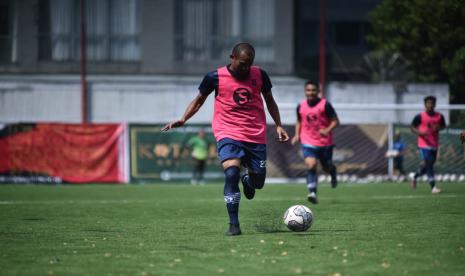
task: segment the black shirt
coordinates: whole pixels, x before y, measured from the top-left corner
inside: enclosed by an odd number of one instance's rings
[[[206,74],[204,78],[199,86],[199,90],[202,95],[207,96],[214,90],[215,92],[215,96],[217,95],[218,91],[218,86],[219,82],[218,78],[218,74],[217,69]],[[261,92],[263,93],[267,93],[271,91],[272,85],[270,79],[268,75],[265,71],[260,68],[261,75],[262,79],[262,87]],[[231,71],[228,64],[227,68],[230,73]]]
[[[337,114],[335,110],[329,101],[326,101],[325,106],[325,113],[328,118],[333,119],[337,119]],[[311,107],[313,107],[317,105],[320,101],[321,100],[319,97],[318,99],[313,101],[307,100],[307,104]],[[297,119],[299,122],[301,121],[300,112],[299,113],[300,107],[300,103],[297,107],[296,112],[297,110]]]

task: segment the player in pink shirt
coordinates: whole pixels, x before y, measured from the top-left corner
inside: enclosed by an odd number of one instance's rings
[[[332,162],[333,148],[334,146],[332,134],[333,129],[339,125],[339,121],[336,112],[330,103],[323,98],[318,98],[319,90],[319,86],[317,82],[309,81],[305,85],[305,99],[301,101],[297,108],[297,121],[295,127],[295,135],[292,139],[292,144],[296,144],[300,141],[302,148],[305,163],[308,169],[307,176],[307,186],[309,193],[307,197],[310,202],[315,204],[318,203],[317,194],[318,177],[316,171],[318,159],[322,166],[323,170],[330,174],[331,178],[331,185],[334,189],[337,185],[336,168]]]
[[[263,189],[266,173],[266,119],[262,97],[265,101],[268,111],[273,119],[276,126],[276,133],[279,141],[284,142],[289,141],[289,136],[281,125],[279,110],[271,92],[271,82],[266,72],[258,67],[252,66],[255,55],[254,47],[247,43],[239,43],[234,47],[230,56],[230,64],[208,73],[204,78],[199,87],[199,93],[189,105],[181,119],[167,124],[162,130],[167,131],[172,128],[181,127],[200,109],[210,93],[215,92],[214,111],[212,125],[213,132],[217,142],[218,155],[223,167],[225,176],[224,197],[229,217],[230,224],[226,235],[232,236],[241,234],[238,213],[241,196],[239,186],[240,178],[243,185],[243,192],[247,199],[252,199],[255,194],[255,189]],[[240,177],[240,171],[241,165],[247,168],[247,173]]]
[[[411,186],[415,189],[417,185],[417,178],[426,173],[428,177],[428,181],[431,187],[433,194],[438,194],[441,190],[436,186],[433,167],[436,160],[439,143],[439,131],[446,127],[445,120],[442,114],[435,111],[436,99],[434,96],[428,96],[424,98],[425,111],[415,116],[411,124],[411,128],[412,132],[418,135],[418,147],[420,152],[420,156],[423,161],[422,165],[415,174],[412,181]]]

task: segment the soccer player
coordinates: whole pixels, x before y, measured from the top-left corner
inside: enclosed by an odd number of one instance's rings
[[[191,184],[195,185],[196,184],[204,184],[204,172],[205,168],[206,160],[208,156],[208,144],[205,138],[205,132],[202,128],[197,134],[189,139],[187,143],[187,147],[191,149],[191,155],[194,161],[192,180],[191,178]]]
[[[424,98],[425,111],[415,116],[411,124],[411,128],[412,132],[418,135],[418,145],[421,159],[424,161],[415,174],[411,183],[412,188],[416,189],[417,183],[417,178],[425,173],[427,174],[429,183],[431,187],[432,194],[437,194],[442,191],[436,186],[433,167],[436,160],[439,143],[439,131],[446,127],[445,120],[442,114],[435,111],[436,99],[434,96],[428,96]]]
[[[465,130],[463,130],[460,135],[460,138],[462,145],[465,141]]]
[[[318,179],[316,170],[317,166],[317,160],[319,160],[323,170],[330,174],[331,178],[331,185],[334,189],[337,185],[336,168],[332,161],[334,143],[333,145],[332,131],[339,125],[339,119],[332,105],[325,98],[319,98],[319,83],[312,81],[307,81],[304,87],[305,99],[301,101],[297,108],[297,121],[295,125],[295,135],[291,141],[293,145],[297,144],[300,139],[305,163],[308,169],[307,176],[307,187],[309,191],[307,197],[310,202],[314,204],[318,204],[317,191]]]
[[[405,143],[401,137],[401,136],[400,132],[396,132],[394,136],[393,150],[397,153],[393,157],[394,168],[398,173],[399,180],[401,176],[405,177],[406,174],[403,167],[403,163],[405,150]]]
[[[256,52],[250,43],[240,43],[235,45],[230,56],[230,64],[208,73],[204,78],[199,87],[199,93],[189,105],[181,119],[167,124],[162,130],[167,131],[172,128],[183,126],[201,107],[211,92],[215,91],[214,111],[212,123],[213,132],[217,142],[217,151],[224,170],[225,179],[224,190],[224,199],[228,212],[230,225],[226,235],[232,236],[241,234],[238,215],[241,196],[239,186],[240,178],[243,185],[243,193],[247,199],[253,199],[256,189],[262,189],[264,185],[266,172],[266,119],[262,97],[265,101],[268,110],[276,126],[276,133],[279,141],[284,142],[289,140],[289,136],[282,126],[278,107],[271,92],[272,84],[266,72],[258,67],[252,66]],[[240,177],[240,171],[241,164],[247,168],[247,173]]]

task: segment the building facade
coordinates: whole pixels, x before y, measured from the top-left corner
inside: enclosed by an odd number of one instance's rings
[[[83,11],[85,24],[87,68],[89,74],[169,74],[192,75],[202,74],[211,69],[226,63],[231,49],[237,42],[248,41],[256,47],[256,62],[273,75],[294,75],[307,78],[318,76],[319,10],[319,1],[291,0],[101,0],[90,1],[86,0]],[[80,27],[81,13],[80,0],[0,0],[0,74],[78,74],[80,69]],[[368,29],[368,14],[381,0],[360,0],[347,2],[342,0],[326,0],[326,30],[328,80],[353,80],[362,57],[369,49],[364,39]]]

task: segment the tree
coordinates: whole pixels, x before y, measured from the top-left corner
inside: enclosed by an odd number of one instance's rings
[[[363,56],[362,62],[359,66],[359,68],[370,82],[384,82],[388,81],[401,82],[406,82],[412,80],[412,73],[408,70],[409,64],[407,60],[399,53],[389,54],[382,51],[371,51]]]
[[[416,81],[425,82],[448,82],[451,90],[451,103],[465,103],[465,0],[405,0],[401,1],[395,0],[384,0],[370,15],[370,20],[372,27],[372,34],[368,36],[368,40],[377,50],[392,54],[399,53],[408,60]]]

